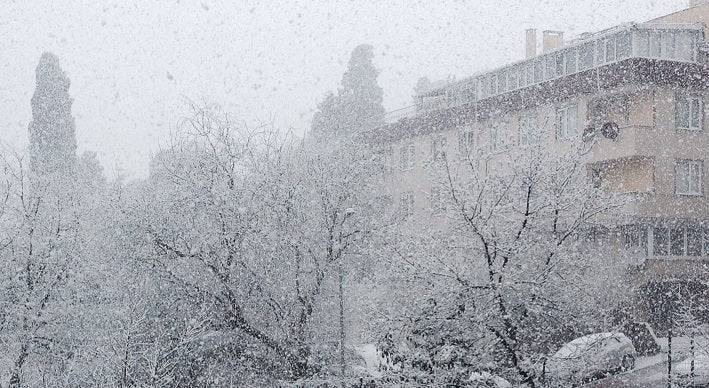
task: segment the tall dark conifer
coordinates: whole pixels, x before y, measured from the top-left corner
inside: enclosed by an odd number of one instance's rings
[[[60,66],[57,57],[50,53],[43,53],[36,69],[36,88],[31,101],[33,121],[29,125],[30,150],[31,167],[34,172],[40,174],[51,174],[55,173],[66,174],[75,172],[77,160],[76,153],[75,123],[71,111],[72,100],[68,92],[70,80]]]
[[[382,124],[385,111],[382,104],[383,100],[383,91],[377,82],[378,71],[372,61],[374,53],[371,45],[363,44],[356,47],[353,51],[346,70],[342,78],[341,84],[337,94],[328,93],[323,101],[318,105],[318,109],[313,118],[312,131],[313,136],[322,138],[331,135],[338,135],[352,132],[365,128],[370,128]]]

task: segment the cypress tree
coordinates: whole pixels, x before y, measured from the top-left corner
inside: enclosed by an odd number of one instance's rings
[[[36,69],[36,88],[31,101],[33,121],[29,124],[29,147],[31,167],[34,172],[41,175],[59,173],[64,175],[75,172],[77,162],[76,151],[75,123],[71,111],[72,100],[68,92],[70,80],[60,66],[57,57],[50,53],[43,53]]]

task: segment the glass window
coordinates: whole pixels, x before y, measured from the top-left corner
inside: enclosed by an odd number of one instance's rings
[[[672,228],[670,231],[670,254],[679,256],[684,255],[684,228]]]
[[[414,212],[414,196],[413,192],[407,192],[402,194],[400,198],[400,211],[402,216],[406,218],[412,216]]]
[[[584,70],[593,67],[594,47],[594,43],[588,43],[581,46],[579,53],[579,70]]]
[[[681,32],[676,35],[676,42],[675,40],[676,50],[675,57],[680,60],[692,61],[693,46],[692,35],[687,32]]]
[[[631,38],[631,32],[624,32],[616,35],[616,46],[617,44],[616,55],[617,59],[622,59],[627,58],[631,56],[632,47]]]
[[[538,83],[543,81],[543,65],[541,61],[542,60],[538,60],[534,62],[534,83]]]
[[[647,32],[643,31],[638,31],[635,35],[635,39],[636,55],[642,57],[648,57],[650,52],[649,45],[649,36]]]
[[[687,256],[702,256],[702,230],[698,227],[687,227]]]
[[[415,148],[413,144],[407,144],[409,145],[404,145],[400,147],[399,151],[400,157],[400,166],[401,170],[409,170],[415,167]]]
[[[497,94],[498,92],[498,82],[497,75],[494,75],[490,77],[490,95],[493,96]]]
[[[564,54],[566,69],[565,75],[566,74],[570,74],[575,73],[577,68],[576,63],[577,60],[576,55],[576,49],[570,49],[566,51],[565,50]]]
[[[676,165],[675,170],[675,186],[676,194],[687,195],[701,195],[703,188],[703,161],[695,160],[679,160]]]
[[[466,155],[473,151],[475,143],[475,134],[474,129],[470,126],[464,126],[459,132],[459,151],[462,155]]]
[[[519,121],[519,139],[520,145],[525,145],[536,144],[540,142],[541,138],[537,124],[537,119],[536,112],[529,112],[521,115]]]
[[[433,213],[439,214],[445,211],[445,192],[443,188],[436,186],[431,187],[430,200],[430,206]]]
[[[624,237],[625,249],[630,252],[633,253],[647,254],[647,231],[646,227],[639,225],[631,225],[624,228]]]
[[[556,64],[556,73],[560,76],[564,74],[565,70],[564,60],[564,56],[562,52],[558,52],[555,56]]]
[[[518,78],[519,74],[519,68],[515,67],[509,74],[509,88],[510,90],[514,90],[518,88],[519,86],[519,82]]]
[[[596,42],[596,62],[597,64],[601,64],[605,62],[605,47],[604,40],[601,39]]]
[[[436,137],[432,140],[431,145],[432,159],[435,161],[441,161],[445,160],[446,156],[447,142],[445,137],[439,136],[441,137]]]
[[[570,140],[578,134],[577,114],[577,105],[573,104],[557,109],[557,122],[558,132],[557,136],[559,140]]]
[[[532,64],[528,64],[526,70],[526,85],[529,85],[534,84],[534,65]]]
[[[653,230],[653,247],[654,255],[667,255],[669,251],[669,242],[668,229],[663,227],[655,227]]]
[[[703,99],[698,96],[686,96],[678,93],[675,98],[676,128],[693,131],[700,131],[703,129],[704,107]]]
[[[556,55],[549,55],[545,58],[546,72],[546,80],[550,79],[555,78],[559,75],[563,75],[561,73],[557,74],[556,59]]]
[[[660,58],[662,54],[662,48],[661,33],[653,31],[649,33],[649,38],[650,50],[649,57]]]
[[[500,123],[492,123],[490,131],[490,148],[492,152],[495,152],[502,149],[503,147],[502,131]]]
[[[661,34],[662,38],[662,46],[661,50],[663,58],[673,59],[675,56],[675,35],[672,31],[668,31]]]
[[[605,39],[605,60],[606,62],[610,62],[615,61],[615,50],[616,48],[615,43],[615,39],[612,37]]]
[[[498,92],[501,93],[507,91],[507,71],[501,71],[499,75],[499,80],[498,78],[499,83],[498,88]]]

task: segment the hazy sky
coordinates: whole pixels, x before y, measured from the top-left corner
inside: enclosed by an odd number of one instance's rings
[[[177,120],[186,114],[185,99],[219,103],[236,118],[249,122],[272,119],[283,128],[292,127],[301,132],[308,127],[314,108],[328,90],[336,90],[352,48],[364,42],[374,45],[387,111],[410,104],[413,85],[421,75],[435,80],[451,74],[461,77],[519,59],[524,55],[524,29],[529,27],[567,31],[572,36],[629,21],[642,21],[684,8],[688,0],[492,0],[458,1],[429,0],[411,1],[325,1],[147,0],[140,1],[0,0],[0,126],[5,141],[18,148],[27,146],[27,127],[31,119],[30,101],[34,88],[34,69],[43,50],[55,53],[70,78],[79,150],[96,150],[108,176],[120,170],[132,177],[145,176],[150,156],[165,143]]]

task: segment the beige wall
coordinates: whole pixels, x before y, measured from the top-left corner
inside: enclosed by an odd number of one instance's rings
[[[709,25],[709,4],[703,4],[680,11],[651,20],[650,22],[681,23],[704,23],[705,36],[709,36],[707,28]]]

